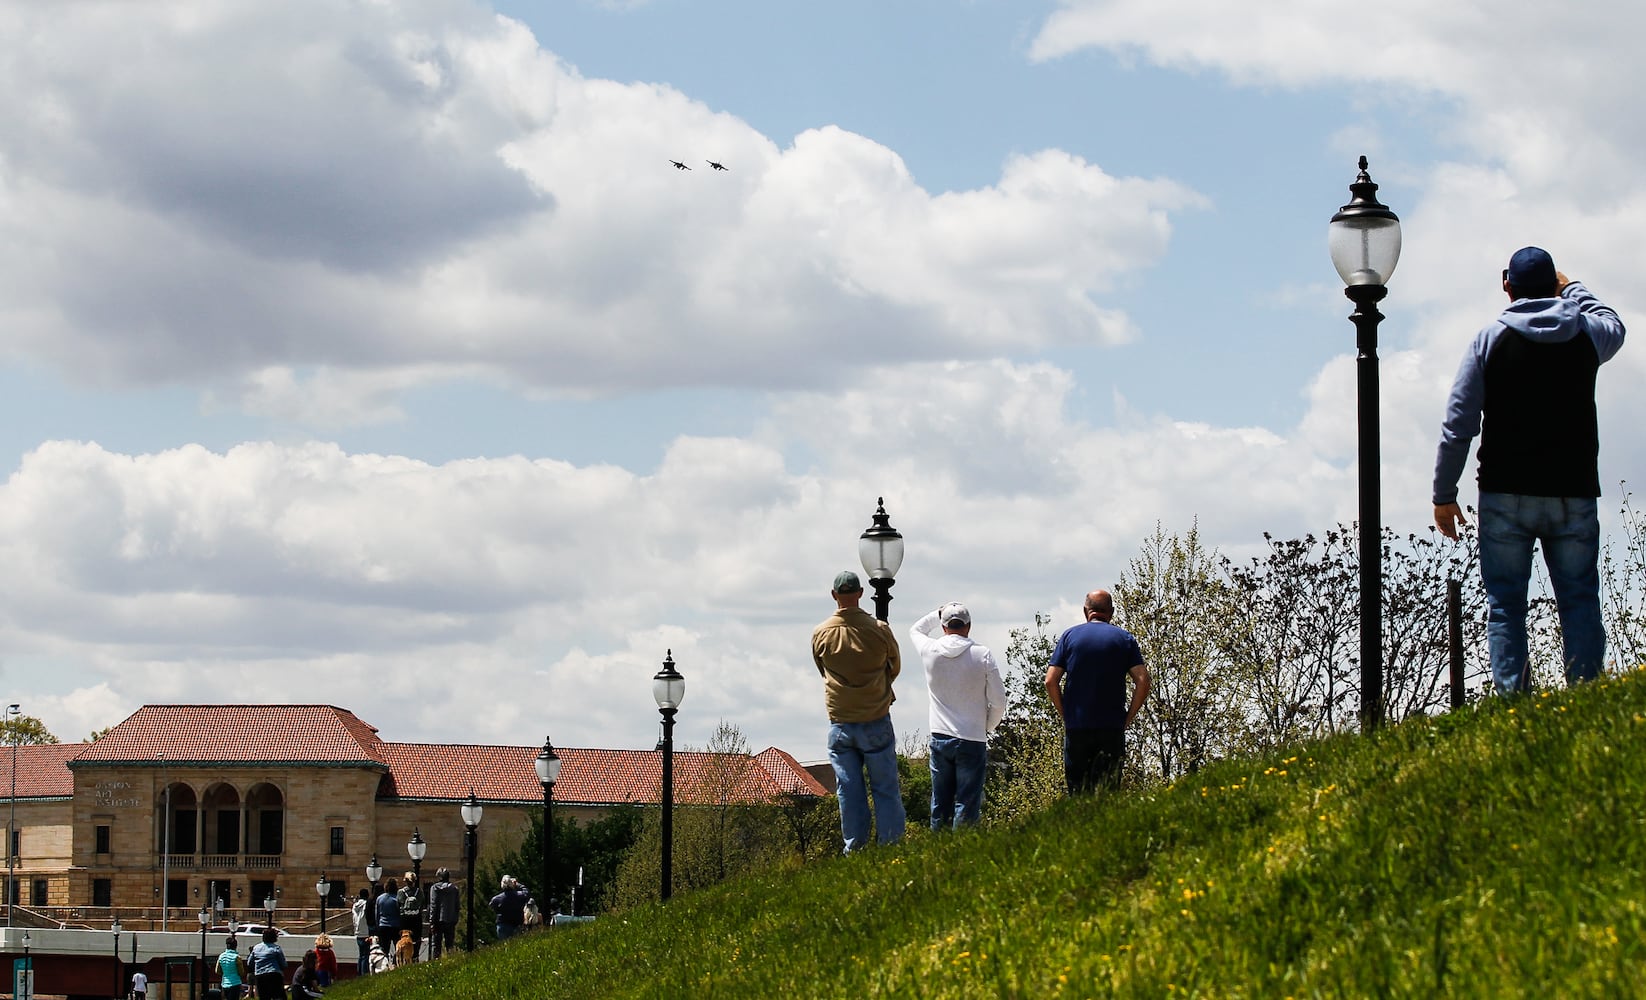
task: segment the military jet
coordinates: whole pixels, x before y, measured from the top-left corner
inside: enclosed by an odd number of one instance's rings
[[[715,171],[728,171],[729,169],[720,162],[709,160],[705,160]]]
[[[690,170],[691,168],[682,162],[670,159],[669,162],[675,167],[680,170]]]

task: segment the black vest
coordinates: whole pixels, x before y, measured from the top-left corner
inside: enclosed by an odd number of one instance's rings
[[[1480,491],[1551,497],[1599,497],[1598,438],[1595,390],[1599,359],[1592,340],[1584,331],[1561,343],[1537,343],[1509,329],[1491,347],[1485,364],[1485,388],[1478,477]]]

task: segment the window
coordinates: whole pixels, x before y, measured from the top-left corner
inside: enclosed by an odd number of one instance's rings
[[[328,905],[334,905],[344,907],[348,907],[350,903],[347,893],[346,881],[342,879],[334,878],[330,879],[331,893],[328,899]]]
[[[330,854],[336,856],[344,855],[346,853],[344,847],[344,827],[336,826],[330,827]]]
[[[48,905],[48,880],[43,878],[36,878],[31,881],[31,906],[42,907]]]
[[[21,853],[20,848],[20,830],[14,829],[11,831],[10,856],[15,857],[19,857]]]
[[[111,825],[97,825],[95,835],[95,853],[99,855],[107,855],[111,853]]]
[[[107,907],[112,905],[112,883],[110,879],[101,878],[93,880],[92,906]]]
[[[20,879],[12,878],[7,880],[9,885],[8,896],[8,903],[11,905],[17,905],[20,900]]]
[[[270,880],[254,880],[250,884],[250,907],[262,908],[266,899],[274,895],[274,882]]]
[[[186,879],[169,879],[167,883],[166,896],[166,906],[171,907],[189,907],[189,898],[188,894],[189,884]]]

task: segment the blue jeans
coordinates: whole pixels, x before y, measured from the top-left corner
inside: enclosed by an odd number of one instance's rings
[[[986,743],[935,733],[930,738],[929,763],[932,781],[930,826],[934,832],[951,826],[974,825],[979,821],[983,799],[987,759]]]
[[[829,757],[836,779],[845,851],[849,853],[867,845],[870,827],[869,796],[873,797],[878,841],[882,844],[898,842],[904,834],[906,818],[900,792],[894,728],[889,715],[873,721],[857,723],[832,723],[828,736]],[[867,790],[863,781],[867,772]]]
[[[507,924],[499,922],[494,925],[497,942],[506,940],[514,936],[521,930],[521,924]]]
[[[1599,677],[1606,643],[1600,611],[1598,567],[1599,537],[1597,501],[1592,498],[1543,497],[1497,493],[1480,494],[1479,525],[1481,571],[1488,604],[1487,634],[1494,685],[1499,695],[1530,690],[1526,620],[1534,541],[1540,543],[1556,600],[1563,641],[1565,674],[1568,684]]]

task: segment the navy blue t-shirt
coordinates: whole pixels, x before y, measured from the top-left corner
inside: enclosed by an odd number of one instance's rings
[[[1072,627],[1061,634],[1051,656],[1050,665],[1065,669],[1063,700],[1065,727],[1069,729],[1123,728],[1127,709],[1126,676],[1131,669],[1144,663],[1139,646],[1132,634],[1107,622],[1093,621]]]

